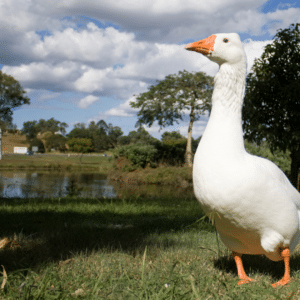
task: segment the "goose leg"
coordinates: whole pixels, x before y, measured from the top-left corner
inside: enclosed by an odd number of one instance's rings
[[[241,256],[242,258],[242,254],[236,252],[232,252],[233,257],[236,263],[238,275],[239,276],[239,280],[237,284],[239,285],[243,284],[248,283],[251,281],[255,281],[254,280],[248,277],[245,272],[242,261]]]
[[[290,251],[288,247],[282,250],[280,254],[283,258],[285,267],[285,271],[284,275],[282,279],[276,283],[272,284],[272,285],[274,288],[280,286],[286,285],[290,280],[290,267],[289,263],[290,259]]]

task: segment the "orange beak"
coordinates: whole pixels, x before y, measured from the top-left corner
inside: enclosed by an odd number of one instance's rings
[[[216,37],[216,35],[212,35],[207,38],[193,43],[191,43],[185,46],[185,49],[192,51],[195,51],[200,53],[206,55],[210,53],[214,50],[214,45]]]

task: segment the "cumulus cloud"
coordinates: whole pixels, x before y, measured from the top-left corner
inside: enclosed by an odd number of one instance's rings
[[[89,95],[85,97],[80,100],[78,104],[78,107],[85,109],[86,108],[92,104],[96,101],[99,100],[99,97],[93,96],[94,95]]]
[[[178,1],[162,0],[146,0],[138,2],[134,0],[97,1],[93,0],[80,1],[74,0],[29,0],[24,1],[14,0],[3,0],[0,5],[0,44],[2,71],[15,77],[26,90],[35,91],[43,90],[58,93],[69,91],[81,95],[70,100],[79,108],[87,108],[102,97],[124,100],[123,104],[101,113],[102,117],[134,117],[135,113],[128,104],[133,96],[146,91],[148,86],[154,84],[169,74],[174,74],[181,70],[194,71],[202,71],[213,77],[218,70],[218,65],[199,54],[186,51],[184,47],[185,41],[198,40],[219,32],[238,32],[256,36],[268,34],[274,35],[277,29],[287,27],[293,22],[300,22],[300,9],[290,6],[280,6],[271,12],[265,13],[260,10],[267,0],[242,1],[238,0],[213,0],[209,1],[195,0]],[[262,54],[263,48],[269,41],[256,41],[249,39],[244,42],[249,72],[254,60]],[[47,101],[41,95],[40,100]],[[89,95],[83,98],[82,94]]]

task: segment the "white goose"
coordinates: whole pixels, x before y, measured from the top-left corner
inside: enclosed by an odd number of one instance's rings
[[[246,68],[246,57],[238,34],[232,33],[228,34],[215,34],[203,40],[189,44],[184,48],[201,53],[220,65],[220,69],[214,80],[214,89],[212,97],[212,109],[209,121],[195,155],[193,170],[193,181],[195,194],[206,214],[213,220],[221,239],[228,248],[232,250],[237,267],[239,279],[238,285],[254,280],[247,276],[244,270],[241,258],[242,254],[263,254],[273,261],[284,260],[285,270],[283,278],[272,286],[281,286],[287,284],[290,279],[290,269],[289,265],[290,255],[300,239],[299,223],[300,213],[300,194],[291,184],[283,172],[269,160],[248,154],[244,147],[241,113],[245,88]]]

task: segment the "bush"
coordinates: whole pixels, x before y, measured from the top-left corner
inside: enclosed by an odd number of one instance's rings
[[[158,156],[159,157],[159,161],[164,164],[173,165],[180,165],[184,164],[185,158],[185,154],[187,141],[184,137],[183,139],[166,139],[159,145],[157,145],[158,151],[157,157]]]
[[[38,152],[40,153],[44,153],[45,151],[45,147],[43,142],[42,141],[42,140],[36,138],[30,141],[30,148],[32,151],[32,147],[38,147]]]
[[[81,153],[87,153],[92,151],[93,149],[92,140],[87,138],[72,138],[67,141],[67,145],[69,146],[69,150],[74,152]]]
[[[46,141],[46,148],[49,152],[53,147],[56,150],[62,151],[62,152],[66,151],[66,145],[67,138],[59,134],[54,134],[50,136],[49,136]]]
[[[130,145],[119,147],[115,150],[115,157],[121,157],[123,156],[130,160],[131,163],[134,168],[128,166],[123,168],[124,170],[126,169],[131,171],[135,168],[141,167],[144,168],[148,165],[149,165],[154,168],[157,154],[157,150],[153,145],[139,144],[137,145]]]

